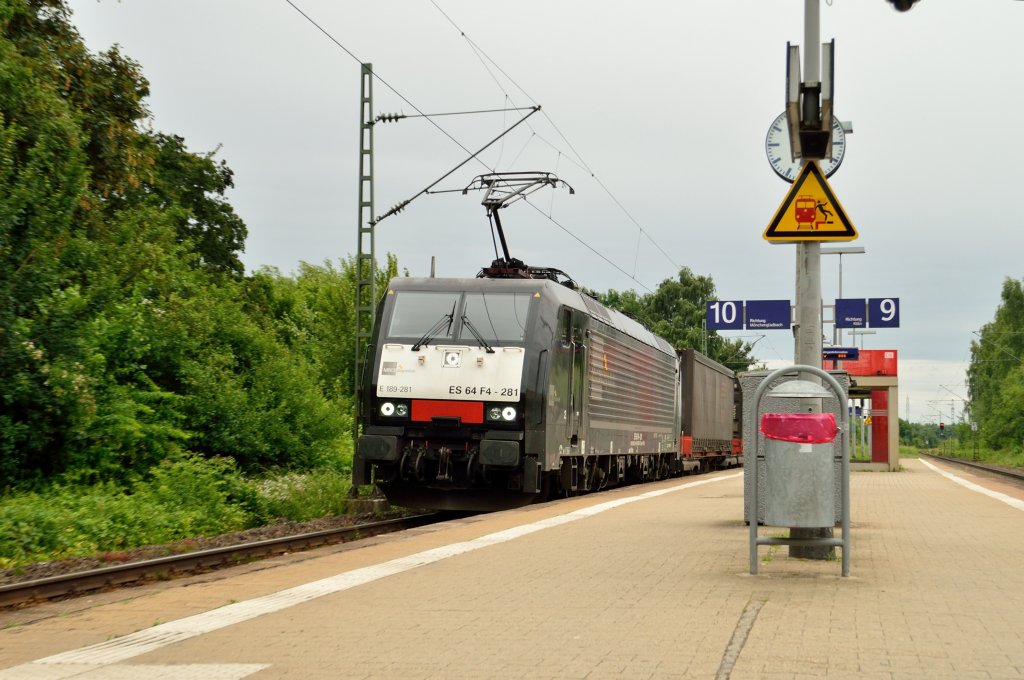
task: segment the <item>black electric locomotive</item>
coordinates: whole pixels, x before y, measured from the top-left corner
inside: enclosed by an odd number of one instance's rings
[[[581,293],[552,270],[523,270],[524,276],[468,279],[396,278],[391,281],[377,311],[372,360],[368,357],[361,417],[363,431],[355,457],[354,483],[377,483],[392,502],[405,506],[460,510],[489,510],[526,504],[551,494],[594,490],[622,482],[658,478],[683,469],[680,453],[680,361],[673,347],[635,321]]]
[[[510,256],[498,211],[541,188],[565,184],[551,173],[514,172],[480,175],[467,188],[486,192],[482,202],[504,253],[474,279],[394,278],[378,305],[372,349],[365,365],[360,416],[362,431],[354,457],[353,484],[376,483],[393,503],[413,507],[455,510],[491,510],[522,505],[541,499],[739,463],[739,440],[730,439],[739,409],[734,400],[735,378],[730,370],[687,349],[681,355],[667,342],[632,319],[579,292],[573,282],[559,270],[530,267]]]

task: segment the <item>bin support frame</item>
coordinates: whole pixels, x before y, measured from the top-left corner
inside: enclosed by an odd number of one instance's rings
[[[849,420],[846,393],[835,378],[822,369],[807,365],[795,365],[775,370],[766,376],[757,388],[754,397],[754,417],[755,429],[754,458],[751,472],[753,489],[752,512],[749,524],[749,554],[751,575],[758,574],[758,545],[796,545],[840,547],[842,552],[842,577],[850,575],[850,501],[849,497],[850,479],[849,439]],[[840,425],[839,434],[842,438],[841,465],[841,538],[788,538],[762,537],[758,535],[758,511],[759,505],[758,478],[758,445],[760,438],[756,434],[761,415],[761,402],[770,384],[779,377],[794,372],[814,375],[824,379],[840,403]]]

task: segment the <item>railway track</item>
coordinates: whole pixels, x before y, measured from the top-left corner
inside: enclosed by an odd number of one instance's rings
[[[190,574],[233,565],[256,559],[379,535],[431,524],[450,516],[443,513],[429,513],[319,531],[191,552],[100,568],[82,572],[59,575],[0,586],[0,607],[13,607],[41,601],[75,596],[94,591],[146,581]]]
[[[1003,467],[989,465],[973,461],[921,451],[919,454],[928,457],[988,472],[1005,477],[1017,480],[1019,482],[1024,483],[1024,470],[1018,469],[1016,470]]]

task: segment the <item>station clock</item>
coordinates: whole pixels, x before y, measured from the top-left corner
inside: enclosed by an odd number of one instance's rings
[[[802,166],[801,160],[792,158],[791,152],[789,128],[785,111],[773,121],[766,135],[765,149],[768,161],[777,175],[789,183],[793,183],[799,174]],[[819,166],[826,178],[835,173],[842,161],[845,153],[845,133],[839,120],[833,116],[832,121],[831,150],[831,159],[823,159],[819,161]]]

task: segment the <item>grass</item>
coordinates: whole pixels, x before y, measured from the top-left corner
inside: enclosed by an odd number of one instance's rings
[[[917,458],[920,451],[977,461],[990,464],[1008,467],[1024,468],[1024,449],[998,450],[988,449],[980,446],[975,447],[973,443],[966,443],[962,445],[958,440],[949,440],[940,447],[928,449],[904,445],[900,445],[900,458]]]
[[[761,558],[761,563],[768,563],[772,561],[781,547],[780,545],[769,545],[768,550]],[[789,538],[789,530],[784,530],[782,531],[772,531],[767,534],[768,537],[777,538]]]
[[[960,446],[958,441],[947,442],[947,446],[933,450],[934,453],[971,460],[977,460],[981,462],[1008,467],[1024,467],[1024,453],[1020,450],[993,450],[980,447],[976,448],[972,445]]]
[[[290,473],[253,482],[254,488],[261,504],[259,510],[262,523],[281,518],[297,521],[305,521],[317,518],[345,514],[347,510],[347,498],[351,486],[350,473],[346,470],[323,469],[305,473]]]
[[[104,483],[90,486],[58,481],[34,490],[9,492],[0,498],[0,569],[15,568],[34,562],[71,558],[128,550],[144,545],[165,543],[197,536],[214,535],[269,524],[279,519],[302,521],[345,513],[350,485],[348,470],[330,468],[251,479],[238,474],[231,462],[188,457],[158,466],[146,479],[127,484]]]

